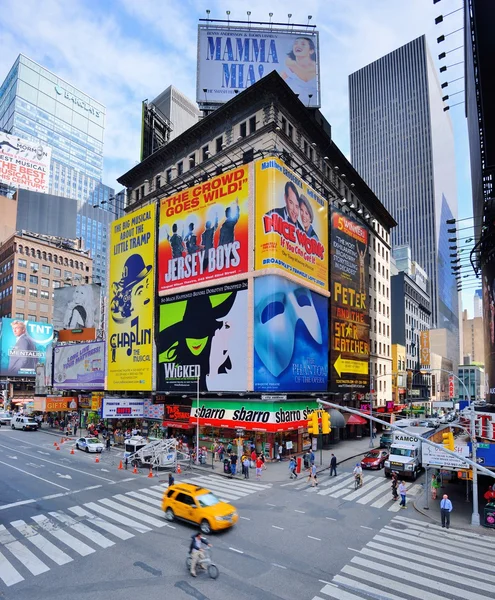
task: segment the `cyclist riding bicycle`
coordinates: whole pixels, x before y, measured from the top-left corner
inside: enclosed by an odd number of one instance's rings
[[[353,471],[353,474],[356,480],[359,484],[361,487],[363,484],[363,474],[361,465],[357,462],[356,465]]]
[[[190,572],[193,577],[196,577],[196,567],[197,563],[202,561],[205,557],[203,549],[203,545],[208,547],[212,547],[211,546],[206,538],[202,536],[200,531],[192,536],[189,551],[192,559],[191,562]]]

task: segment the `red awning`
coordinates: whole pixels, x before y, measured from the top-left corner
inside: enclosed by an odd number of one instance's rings
[[[347,421],[346,425],[362,425],[367,424],[367,420],[364,418],[354,414],[353,415],[352,413]]]
[[[162,426],[165,427],[170,427],[180,429],[190,429],[194,428],[194,425],[186,422],[173,421],[169,421],[167,420],[162,422]]]

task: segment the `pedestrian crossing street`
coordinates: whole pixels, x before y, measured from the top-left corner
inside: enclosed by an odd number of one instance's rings
[[[176,528],[165,521],[161,505],[162,495],[168,484],[160,484],[85,503],[81,506],[73,506],[63,511],[59,510],[32,516],[28,521],[22,520],[10,521],[10,526],[0,525],[0,590],[3,584],[8,587],[18,584],[27,578],[47,572],[55,566],[61,566],[102,549],[110,548],[120,541],[163,527]],[[178,479],[176,483],[187,482],[208,488],[224,501],[233,502],[251,494],[270,488],[271,484],[252,483],[241,480],[223,480],[213,475]]]
[[[324,476],[318,478],[318,487],[311,487],[307,474],[301,473],[297,479],[281,485],[281,487],[291,487],[296,490],[315,494],[321,496],[327,496],[348,501],[354,501],[358,504],[379,508],[387,507],[388,511],[396,512],[400,510],[399,501],[393,501],[392,497],[391,480],[380,474],[372,475],[364,472],[364,485],[356,491],[353,473],[342,473],[334,477]],[[408,500],[423,493],[423,485],[411,482],[406,482]]]
[[[481,535],[467,531],[446,530],[439,526],[406,517],[401,515],[395,517],[330,581],[312,600],[354,600],[374,598],[393,600],[417,599],[428,600],[450,600],[458,598],[465,600],[491,600],[495,591],[495,575],[493,571],[493,558],[495,551],[495,538]]]

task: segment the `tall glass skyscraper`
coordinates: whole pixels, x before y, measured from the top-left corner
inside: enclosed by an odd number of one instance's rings
[[[459,361],[459,302],[456,280],[451,271],[448,240],[456,235],[448,233],[446,219],[457,218],[457,197],[453,129],[448,113],[443,111],[442,92],[433,61],[427,47],[426,38],[422,36],[350,75],[349,79],[350,107],[351,158],[354,166],[399,224],[392,233],[393,246],[409,245],[412,252],[412,259],[425,269],[431,281],[432,327],[448,329],[452,344],[450,357],[456,365]]]
[[[0,88],[0,129],[25,139],[34,141],[41,140],[51,147],[52,151],[48,199],[57,196],[77,200],[80,207],[89,204],[102,207],[100,211],[90,211],[92,219],[79,209],[76,225],[77,236],[82,238],[85,249],[92,251],[94,271],[104,283],[106,271],[106,229],[109,218],[107,210],[113,214],[113,206],[108,200],[114,196],[114,189],[102,183],[103,159],[103,143],[105,119],[105,107],[100,103],[54,74],[23,55],[19,55]],[[35,230],[36,233],[49,234],[48,231]]]

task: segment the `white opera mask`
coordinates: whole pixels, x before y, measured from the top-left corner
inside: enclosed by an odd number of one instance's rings
[[[278,377],[289,365],[294,351],[296,326],[299,320],[304,324],[308,332],[317,344],[322,344],[322,333],[320,323],[311,292],[306,288],[277,276],[267,276],[257,280],[255,291],[254,332],[255,350],[267,369],[273,376]]]

